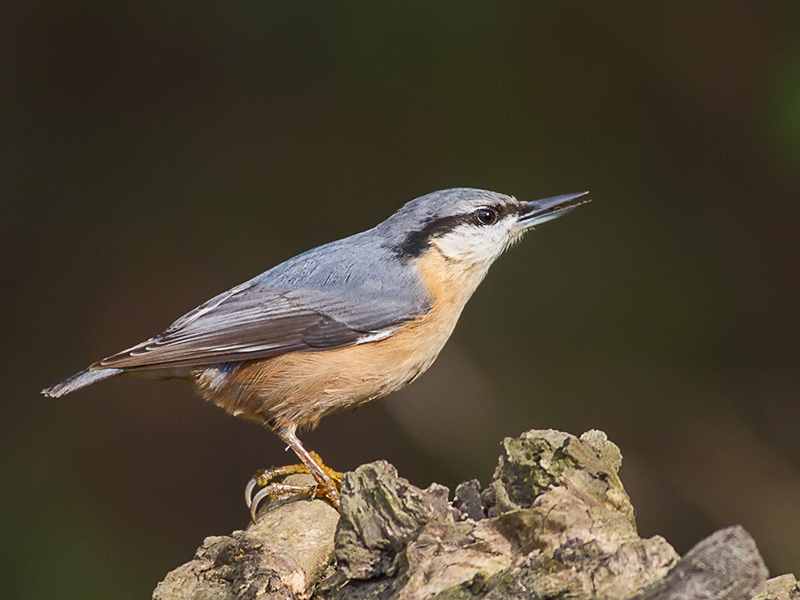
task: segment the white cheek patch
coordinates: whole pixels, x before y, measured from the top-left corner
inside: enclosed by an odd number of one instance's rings
[[[446,234],[431,241],[444,256],[451,260],[488,267],[507,248],[521,237],[521,229],[513,227],[516,223],[516,219],[506,219],[492,226],[481,226],[470,224],[465,224]]]

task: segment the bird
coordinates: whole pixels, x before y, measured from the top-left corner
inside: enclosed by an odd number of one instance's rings
[[[495,260],[530,228],[569,213],[588,201],[586,191],[529,201],[482,189],[454,188],[436,191],[410,201],[372,229],[310,249],[214,297],[176,320],[163,333],[94,363],[86,369],[42,391],[47,397],[60,397],[105,379],[123,375],[137,375],[158,379],[186,379],[202,397],[232,414],[267,427],[298,455],[300,464],[257,471],[246,487],[245,498],[254,521],[260,501],[295,492],[326,499],[339,509],[342,475],[325,465],[317,454],[306,449],[297,436],[299,430],[314,428],[324,416],[361,405],[405,387],[430,367],[449,338],[464,307]],[[276,482],[284,475],[299,472],[310,473],[315,482],[306,487]]]

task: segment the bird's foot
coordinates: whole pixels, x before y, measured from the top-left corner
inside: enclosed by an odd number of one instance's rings
[[[246,503],[250,511],[251,517],[254,522],[259,504],[266,498],[273,499],[294,494],[304,494],[312,498],[319,498],[326,499],[338,510],[340,506],[340,491],[343,474],[326,466],[315,452],[309,453],[325,475],[319,477],[304,464],[298,464],[259,470],[246,485],[245,496]],[[311,474],[315,479],[315,483],[306,485],[290,484],[273,481],[294,474]],[[253,494],[257,487],[262,489]]]

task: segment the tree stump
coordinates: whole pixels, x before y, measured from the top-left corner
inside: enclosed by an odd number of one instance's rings
[[[618,448],[597,430],[577,436],[551,430],[532,430],[516,438],[506,438],[495,474],[485,490],[475,480],[459,484],[451,501],[448,488],[434,483],[423,491],[399,476],[393,466],[383,461],[363,465],[344,477],[340,515],[324,501],[301,498],[280,499],[262,508],[255,523],[246,530],[206,539],[193,560],[171,572],[153,593],[154,600],[312,599],[325,600],[392,599],[403,600],[508,600],[538,598],[667,599],[800,600],[800,589],[792,574],[767,581],[767,570],[751,536],[739,526],[722,529],[699,543],[681,558],[661,536],[641,539],[636,530],[633,508],[617,474],[622,459]]]

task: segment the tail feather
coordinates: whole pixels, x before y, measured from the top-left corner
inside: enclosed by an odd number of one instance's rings
[[[110,369],[86,370],[82,371],[56,384],[45,389],[41,392],[44,396],[57,398],[97,382],[122,373],[123,369],[108,368]]]

